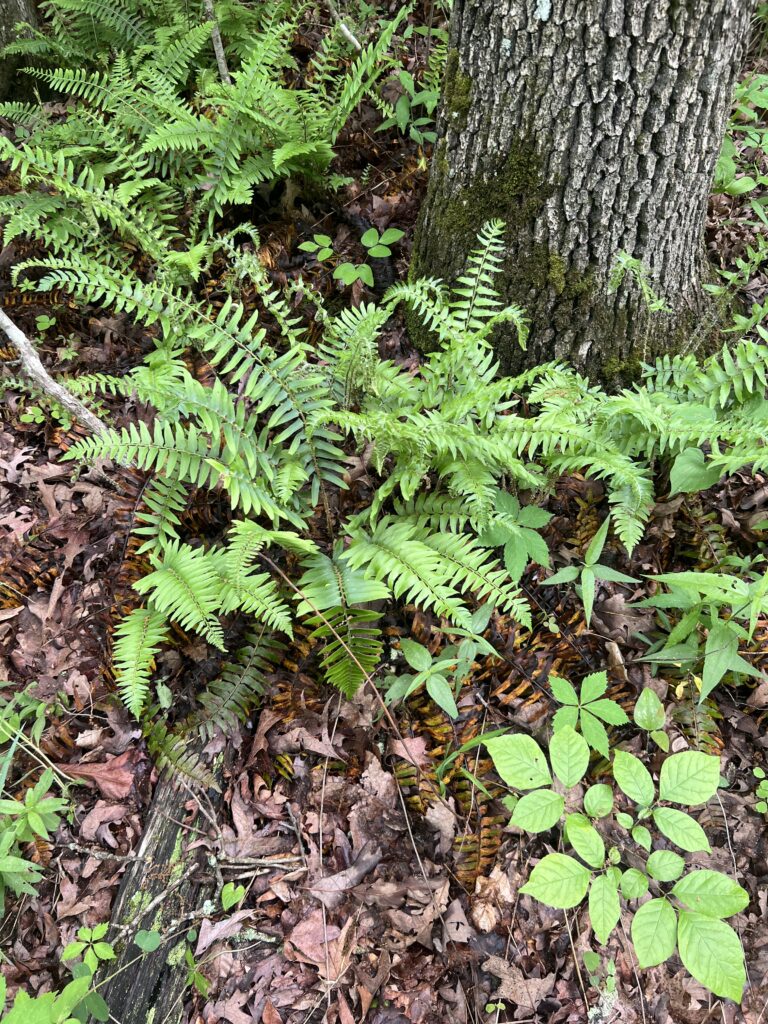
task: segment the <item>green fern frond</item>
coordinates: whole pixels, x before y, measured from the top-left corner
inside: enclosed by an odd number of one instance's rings
[[[215,569],[205,552],[173,540],[163,549],[161,558],[154,556],[153,561],[157,568],[134,584],[134,589],[142,595],[150,594],[154,606],[186,630],[193,630],[204,636],[210,644],[224,650],[223,632],[217,616],[220,612],[219,589]]]
[[[134,609],[122,619],[115,629],[112,659],[118,689],[124,704],[135,717],[140,717],[146,703],[155,656],[167,636],[166,616],[159,610],[150,606]]]

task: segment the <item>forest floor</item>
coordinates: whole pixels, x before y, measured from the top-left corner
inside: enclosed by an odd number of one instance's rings
[[[607,1021],[701,1024],[713,1020],[762,1024],[768,1008],[768,838],[765,815],[756,811],[754,768],[768,768],[768,677],[734,689],[722,687],[700,706],[692,679],[652,672],[637,636],[653,630],[649,613],[630,607],[632,587],[602,583],[589,629],[575,595],[540,586],[543,571],[533,566],[522,583],[535,613],[533,630],[496,616],[488,634],[500,657],[480,662],[461,695],[455,723],[418,695],[387,719],[369,688],[348,702],[319,682],[314,644],[300,633],[274,674],[261,706],[240,730],[211,736],[207,754],[226,752],[223,811],[198,843],[223,848],[230,864],[261,858],[262,866],[225,871],[225,880],[245,887],[236,909],[200,920],[192,947],[197,977],[187,992],[185,1019],[206,1024],[310,1024],[399,1024],[477,1021]],[[27,687],[49,706],[40,749],[63,773],[84,783],[73,790],[74,814],[29,854],[46,868],[38,895],[7,901],[0,940],[8,986],[36,993],[60,986],[66,975],[58,956],[80,925],[108,921],[124,864],[139,842],[157,778],[140,728],[116,700],[109,666],[110,628],[135,598],[130,586],[145,570],[130,534],[146,483],[140,472],[112,465],[80,470],[59,459],[74,435],[42,413],[20,388],[7,390],[0,426],[0,672],[13,693]],[[605,668],[611,694],[630,714],[640,689],[651,685],[665,703],[672,751],[695,743],[719,755],[727,785],[708,809],[705,824],[714,851],[706,864],[734,875],[751,894],[750,908],[736,920],[747,956],[749,983],[741,1009],[712,997],[675,960],[638,974],[625,931],[616,932],[608,947],[617,981],[590,979],[580,962],[589,935],[578,914],[551,910],[518,891],[545,844],[510,827],[490,760],[473,748],[446,765],[446,758],[479,733],[502,727],[543,730],[556,706],[546,681],[553,674],[573,680]],[[320,231],[354,255],[359,223],[407,231],[389,272],[393,279],[406,273],[412,232],[426,185],[427,154],[395,132],[375,133],[382,115],[366,104],[343,136],[337,170],[356,179],[338,204],[306,201],[290,219],[270,210],[260,218],[261,258],[277,283],[304,271],[328,294],[337,286],[297,245]],[[753,524],[768,517],[768,478],[739,475],[697,497],[661,498],[642,544],[629,562],[617,549],[608,553],[617,567],[636,575],[683,569],[710,569],[731,555],[764,551]],[[56,322],[43,333],[42,357],[55,375],[130,369],[147,349],[147,333],[119,314],[71,305],[65,296],[25,293],[10,286],[9,267],[24,254],[18,241],[0,251],[0,304],[32,337],[42,315]],[[556,566],[582,557],[599,521],[601,486],[576,475],[561,479],[546,507],[554,515],[545,533]],[[193,703],[195,691],[219,669],[219,657],[201,640],[178,633],[156,666],[178,716]],[[750,196],[713,196],[707,239],[709,256],[719,268],[734,269],[756,237]],[[437,652],[448,641],[434,621],[406,606],[385,625],[393,661],[401,637],[410,636]],[[185,512],[183,527],[189,534],[216,536],[229,519],[228,507],[202,498]],[[401,323],[389,327],[381,355],[413,361]],[[758,265],[740,295],[750,305],[768,296],[768,273]],[[119,426],[144,413],[130,403],[108,399],[104,404]],[[768,668],[768,620],[748,656],[758,669]],[[408,69],[419,73],[425,41],[416,36]],[[351,455],[350,471],[364,488],[366,467]],[[180,813],[192,820],[199,799],[191,793]],[[654,753],[636,746],[633,751],[652,765]],[[205,289],[217,300],[215,268]],[[14,352],[0,352],[13,373]]]

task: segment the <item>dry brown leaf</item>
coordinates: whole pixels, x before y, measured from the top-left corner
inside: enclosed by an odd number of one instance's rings
[[[491,956],[482,965],[482,969],[500,979],[500,984],[498,989],[491,998],[509,1000],[519,1007],[523,1007],[533,1011],[543,999],[551,993],[555,982],[555,974],[549,974],[542,978],[526,978],[517,966],[509,963],[501,957]]]
[[[195,952],[197,958],[215,942],[238,934],[241,929],[243,921],[252,916],[253,910],[245,909],[236,912],[225,920],[213,923],[207,918],[202,921]]]
[[[134,749],[100,763],[56,764],[55,767],[64,774],[74,778],[84,779],[88,783],[94,783],[105,798],[113,800],[120,800],[126,798],[132,789],[136,767],[140,754]]]

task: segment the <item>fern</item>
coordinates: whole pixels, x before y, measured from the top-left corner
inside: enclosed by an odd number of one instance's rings
[[[193,727],[205,738],[210,739],[217,729],[227,734],[233,732],[239,723],[243,723],[267,687],[267,677],[274,669],[283,654],[284,647],[263,629],[249,632],[245,638],[245,644],[236,651],[233,661],[224,663],[217,678],[211,682],[196,696],[200,709],[194,712],[184,724],[183,731]]]
[[[117,626],[114,633],[113,661],[118,689],[125,705],[132,714],[139,718],[146,704],[155,657],[167,635],[166,616],[160,611],[151,607],[140,607],[129,613]]]

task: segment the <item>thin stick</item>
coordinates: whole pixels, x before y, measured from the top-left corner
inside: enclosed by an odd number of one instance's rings
[[[1,309],[0,312],[0,328],[19,353],[21,368],[24,374],[36,384],[47,394],[74,416],[79,422],[94,434],[101,435],[108,431],[107,425],[87,408],[82,402],[51,377],[43,365],[32,342]]]
[[[211,27],[211,37],[221,81],[226,85],[232,85],[232,80],[229,72],[225,53],[221,35],[214,7],[213,0],[204,0],[204,5],[208,21]]]
[[[328,0],[328,6],[331,13],[338,25],[339,30],[346,40],[359,52],[362,50],[362,45],[345,23],[332,0]]]

